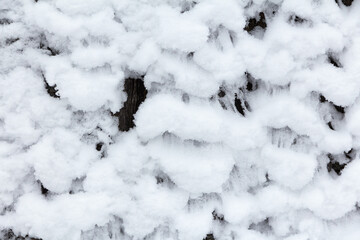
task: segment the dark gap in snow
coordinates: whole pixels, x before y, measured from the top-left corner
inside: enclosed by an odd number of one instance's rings
[[[351,6],[353,1],[354,0],[342,0],[342,3],[346,6]]]
[[[353,148],[347,152],[344,152],[345,157],[350,160],[353,160],[354,159],[356,155],[356,152]]]
[[[226,103],[228,103],[228,98],[226,98],[226,90],[224,86],[220,86],[219,89],[218,94],[217,92],[218,100],[218,101],[223,109],[226,110],[228,109],[228,107]]]
[[[342,4],[348,7],[352,5],[353,1],[354,0],[341,0]],[[340,0],[335,0],[335,1],[340,7]]]
[[[328,122],[328,126],[333,130],[337,130],[339,128],[341,128],[341,121],[344,119],[345,115],[346,108],[342,106],[336,105],[333,102],[329,101],[328,101],[326,106],[325,106],[327,110],[327,114],[332,118],[327,120],[331,123],[329,124]]]
[[[322,104],[323,103],[327,101],[327,99],[321,94],[320,93],[319,100]]]
[[[272,182],[271,181],[269,177],[269,175],[267,172],[265,175],[266,183]]]
[[[250,224],[249,228],[247,229],[252,230],[259,232],[263,234],[267,234],[271,232],[272,230],[272,228],[269,222],[269,218],[267,218],[261,222],[255,223]]]
[[[214,221],[218,221],[222,223],[225,221],[224,216],[223,214],[219,214],[216,210],[213,210],[212,214],[213,218]]]
[[[329,173],[333,170],[338,176],[340,176],[342,171],[345,167],[348,164],[344,163],[339,163],[332,154],[329,153],[327,156],[329,159],[329,163],[327,165],[327,169]]]
[[[250,112],[251,112],[251,108],[248,102],[245,100],[244,103],[246,109]]]
[[[300,17],[301,16],[295,15],[291,15],[289,18],[288,22],[294,25],[300,25],[308,22],[308,20]]]
[[[345,168],[346,164],[341,164],[338,162],[332,162],[330,161],[327,166],[328,172],[332,172],[330,171],[333,170],[338,174],[336,175],[341,175],[342,170]]]
[[[246,87],[247,91],[253,91],[254,87],[253,83],[251,82],[247,82]]]
[[[57,94],[58,90],[56,89],[57,85],[55,84],[51,86],[52,85],[49,85],[46,79],[44,74],[42,72],[42,76],[45,86],[46,89],[48,94],[52,97],[55,98],[60,98],[60,95]]]
[[[219,102],[221,106],[224,110],[227,110],[227,108],[224,102],[219,99]]]
[[[204,240],[215,240],[213,233],[208,233],[205,238],[202,239]]]
[[[253,17],[248,19],[247,22],[246,27],[245,25],[244,30],[251,34],[253,33],[251,32],[257,28],[257,27],[265,30],[267,26],[266,20],[264,12],[261,12],[257,15],[259,16]]]
[[[105,152],[104,146],[104,142],[98,142],[95,147],[97,151],[100,151],[98,152],[102,151],[101,154],[101,158],[104,158],[106,153]]]
[[[345,108],[341,106],[336,105],[333,103],[332,102],[333,107],[337,110],[336,111],[342,114],[345,114]]]
[[[47,51],[48,52],[50,56],[55,56],[60,54],[60,51],[54,48],[55,47],[50,47],[48,42],[44,34],[43,33],[40,37],[40,39],[39,48]]]
[[[40,182],[41,194],[44,195],[46,198],[50,193],[50,191],[46,188],[45,188],[43,184],[38,180],[39,184]]]
[[[342,115],[346,114],[345,113],[345,107],[338,105],[334,104],[333,102],[329,101],[321,94],[319,96],[319,102],[323,103],[328,102],[331,104],[336,111]]]
[[[134,127],[135,127],[134,120],[134,115],[137,111],[141,103],[146,100],[147,91],[144,85],[143,77],[138,78],[125,78],[124,90],[127,95],[127,99],[122,109],[118,112],[113,115],[118,117],[119,122],[118,127],[119,131],[127,131]]]
[[[0,21],[0,25],[8,25],[12,23],[13,23],[13,21],[9,19],[5,18],[1,18]]]
[[[244,106],[243,108],[242,103],[242,102],[240,98],[238,98],[237,94],[235,94],[235,98],[234,103],[237,110],[241,115],[245,116]]]
[[[3,229],[5,230],[1,230],[0,235],[0,239],[3,240],[42,240],[41,238],[31,237],[28,235],[24,236],[16,235],[15,234],[12,229]]]
[[[328,62],[332,64],[334,66],[338,68],[342,68],[342,65],[339,60],[334,54],[330,53],[328,55]]]
[[[158,184],[160,184],[164,182],[164,179],[163,178],[159,176],[155,176],[157,183]]]
[[[101,151],[104,144],[103,142],[100,142],[96,144],[96,149],[97,151]]]
[[[188,53],[186,57],[190,60],[191,59],[193,59],[194,53],[195,52],[192,52]]]
[[[8,38],[10,39],[6,39],[5,43],[6,45],[10,45],[18,41],[19,40],[21,39],[17,38]]]
[[[53,48],[47,47],[46,46],[46,50],[48,50],[49,51],[51,56],[55,56],[60,54],[60,51]]]
[[[331,122],[328,122],[327,124],[328,126],[331,130],[335,130]]]
[[[245,72],[245,76],[247,81],[246,85],[246,89],[249,93],[250,92],[254,91],[258,89],[258,84],[256,80],[249,72]]]
[[[226,94],[223,88],[224,87],[220,87],[218,94],[218,97],[222,98],[225,97]]]

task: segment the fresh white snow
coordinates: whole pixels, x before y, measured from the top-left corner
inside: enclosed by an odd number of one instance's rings
[[[0,0],[0,240],[57,240],[214,240],[360,240],[360,230],[360,0],[76,0]],[[120,109],[132,109],[130,119],[136,125],[127,131],[119,131],[123,113]],[[132,90],[140,94],[138,83],[145,85],[144,99],[137,110],[131,108]]]

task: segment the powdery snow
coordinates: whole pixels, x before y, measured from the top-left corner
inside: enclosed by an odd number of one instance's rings
[[[142,0],[0,0],[0,239],[87,240],[133,239],[204,240],[355,240],[359,240],[360,156],[360,0]],[[125,131],[122,122],[133,122],[135,126]]]

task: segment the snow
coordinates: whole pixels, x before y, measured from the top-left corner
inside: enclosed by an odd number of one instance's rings
[[[262,151],[261,154],[268,173],[270,178],[277,182],[283,186],[287,187],[293,190],[301,189],[311,181],[314,175],[316,166],[317,165],[315,156],[311,154],[306,154],[293,151],[286,149],[280,149],[275,147],[269,146],[265,146]],[[285,172],[284,169],[288,169]]]
[[[94,149],[89,146],[83,146],[80,141],[78,135],[63,129],[54,129],[40,140],[29,152],[29,157],[33,163],[35,178],[39,179],[42,183],[46,185],[49,190],[56,193],[66,192],[70,188],[72,180],[76,178],[79,178],[86,174],[87,170],[89,167],[90,163],[96,159],[98,154],[95,149]],[[71,159],[76,159],[76,161],[71,161]]]
[[[169,139],[170,143],[152,142],[149,146],[149,154],[151,158],[157,159],[160,166],[165,172],[169,174],[174,182],[179,188],[184,189],[190,193],[202,193],[221,192],[221,185],[226,181],[234,163],[233,157],[227,149],[221,146],[214,145],[198,147],[196,142],[192,143],[185,143],[183,147],[177,140]]]
[[[246,149],[255,147],[257,143],[261,142],[263,135],[257,124],[242,118],[236,114],[223,111],[220,107],[210,103],[194,100],[187,104],[182,101],[180,97],[176,98],[168,94],[160,95],[149,98],[147,102],[142,105],[139,112],[136,116],[137,130],[140,138],[146,141],[167,132],[172,133],[185,140],[190,139],[208,143],[212,143],[223,142],[232,147],[233,146],[237,149]],[[149,126],[148,121],[154,123]]]
[[[208,36],[208,28],[204,25],[188,19],[183,15],[181,15],[172,9],[163,9],[159,15],[160,23],[159,21],[159,26],[155,32],[156,42],[165,49],[182,51],[186,52],[190,52],[195,51],[204,44],[206,43]]]
[[[57,86],[63,97],[69,101],[69,102],[75,109],[87,111],[94,111],[105,105],[110,105],[109,108],[115,112],[120,107],[121,99],[116,93],[117,92],[120,80],[122,78],[121,74],[116,74],[118,75],[100,71],[95,73],[82,71],[77,69],[68,69],[56,75],[55,79],[52,79],[52,82],[58,82]],[[103,94],[105,91],[107,94]]]
[[[360,1],[353,1],[350,7],[339,1],[291,0],[95,0],[1,0],[0,8],[0,184],[0,239],[30,238],[48,240],[162,239],[211,240],[245,239],[250,240],[359,240],[360,164],[360,80]],[[136,127],[120,132],[119,121],[125,112],[130,114]],[[136,84],[145,85],[144,101],[135,106],[140,87],[129,82],[136,79]],[[263,14],[266,24],[257,24]]]

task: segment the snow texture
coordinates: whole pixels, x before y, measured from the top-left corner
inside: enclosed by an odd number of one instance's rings
[[[0,0],[0,240],[7,240],[240,240],[360,240],[360,0],[4,0]]]

